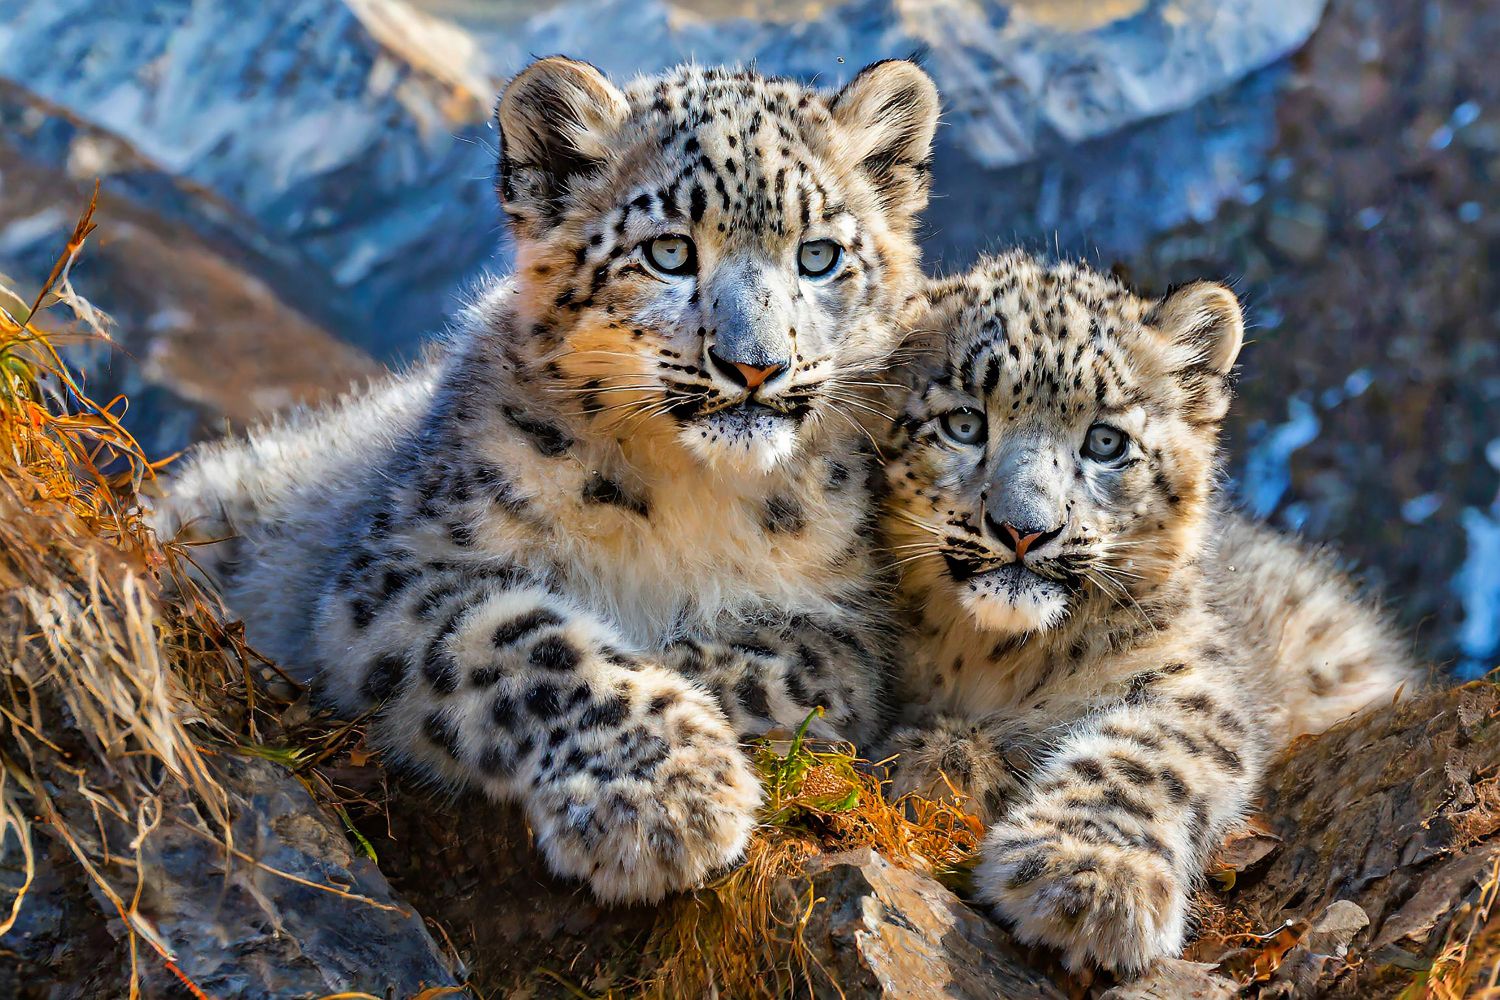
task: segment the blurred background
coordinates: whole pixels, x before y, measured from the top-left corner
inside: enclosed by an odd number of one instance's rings
[[[1500,661],[1500,221],[1500,5],[1469,0],[666,0],[0,0],[0,271],[26,289],[45,276],[98,178],[102,183],[100,227],[74,276],[77,289],[114,317],[119,350],[78,354],[96,398],[130,394],[129,426],[158,455],[409,358],[481,274],[506,270],[508,257],[490,186],[495,141],[488,114],[502,82],[534,55],[563,53],[592,61],[619,79],[682,61],[738,62],[835,86],[873,59],[917,54],[937,79],[946,103],[925,242],[932,271],[964,268],[980,251],[1015,243],[1114,269],[1148,292],[1197,276],[1230,280],[1250,310],[1240,403],[1228,431],[1230,487],[1239,504],[1279,525],[1337,545],[1393,603],[1424,655],[1467,677]]]

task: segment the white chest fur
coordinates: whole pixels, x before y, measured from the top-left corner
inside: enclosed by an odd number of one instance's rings
[[[687,456],[635,455],[632,463],[616,449],[577,449],[541,463],[526,438],[501,432],[484,443],[487,458],[510,476],[529,513],[496,515],[481,527],[480,544],[529,563],[544,560],[567,577],[570,592],[612,621],[643,649],[683,636],[699,636],[731,626],[802,612],[830,612],[839,593],[838,561],[853,545],[863,494],[829,494],[824,460],[794,461],[773,472],[744,479],[716,475]]]

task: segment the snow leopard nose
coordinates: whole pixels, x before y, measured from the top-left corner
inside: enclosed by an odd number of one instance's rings
[[[1006,520],[999,520],[986,513],[986,525],[993,536],[1008,548],[1015,552],[1019,560],[1024,558],[1027,552],[1033,548],[1040,548],[1060,535],[1063,525],[1049,529],[1033,524],[1025,523],[1018,525]]]
[[[707,352],[710,362],[718,372],[734,384],[745,387],[753,391],[766,382],[774,378],[788,367],[788,363],[783,360],[766,364],[751,364],[723,357],[713,348],[709,348]]]

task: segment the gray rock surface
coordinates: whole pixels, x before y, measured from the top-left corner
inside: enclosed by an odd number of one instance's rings
[[[820,995],[880,998],[946,997],[952,1000],[986,1000],[997,997],[1020,1000],[1060,1000],[1065,996],[1006,933],[933,879],[892,865],[883,857],[867,849],[817,858],[809,864],[805,881],[798,879],[788,887],[791,899],[805,899],[809,882],[814,898],[823,899],[812,911],[803,936],[822,969],[837,985],[837,989],[823,977]]]
[[[285,769],[265,761],[225,759],[222,779],[238,801],[233,855],[179,823],[148,839],[142,862],[147,888],[139,909],[176,954],[176,966],[203,991],[215,997],[314,996],[353,991],[409,997],[428,987],[460,984],[417,912],[394,894],[374,862],[356,853],[344,831]]]
[[[0,0],[0,76],[57,105],[59,116],[102,127],[125,142],[152,171],[204,192],[205,199],[174,198],[132,164],[121,170],[79,142],[28,142],[23,151],[74,173],[96,173],[154,211],[207,227],[228,223],[269,258],[271,277],[289,300],[318,299],[344,331],[361,331],[363,343],[387,348],[436,327],[449,307],[455,286],[475,273],[490,255],[495,227],[480,130],[493,97],[494,82],[471,72],[472,46],[460,33],[414,15],[403,16],[401,3],[345,3],[340,0],[275,0],[254,4],[135,0],[125,2]],[[205,221],[207,200],[222,216]]]
[[[75,286],[91,297],[96,288],[113,322],[114,350],[98,344],[68,348],[71,361],[87,372],[90,392],[103,401],[122,394],[130,400],[129,423],[149,455],[167,456],[206,436],[342,390],[380,370],[380,366],[358,348],[333,336],[306,312],[287,302],[256,269],[260,257],[228,231],[200,232],[133,201],[112,187],[102,193],[95,221],[100,228],[74,269]],[[0,254],[0,269],[29,300],[50,270],[92,192],[93,182],[70,177],[18,153],[17,144],[66,131],[69,143],[127,159],[130,151],[106,133],[52,120],[29,94],[0,81]],[[172,188],[179,196],[213,208],[195,192]]]
[[[208,996],[219,998],[299,998],[360,991],[380,996],[411,997],[427,987],[459,986],[464,976],[439,949],[418,913],[394,894],[375,863],[355,853],[345,832],[283,767],[257,759],[222,758],[218,776],[234,804],[234,855],[200,833],[203,825],[184,796],[176,797],[159,827],[143,841],[140,870],[144,887],[136,911],[135,929],[152,933],[178,971]],[[0,954],[0,996],[115,998],[127,994],[131,961],[126,929],[103,894],[88,880],[63,844],[38,834],[39,871]],[[186,996],[160,952],[137,936],[136,963],[146,997]],[[7,907],[20,881],[16,851],[0,851],[0,895]],[[135,872],[123,867],[102,872],[116,885],[134,886]],[[129,858],[130,850],[120,841],[116,853]]]
[[[1110,988],[1101,995],[1100,1000],[1228,1000],[1240,994],[1238,985],[1215,973],[1215,965],[1179,960],[1159,960],[1139,979]]]

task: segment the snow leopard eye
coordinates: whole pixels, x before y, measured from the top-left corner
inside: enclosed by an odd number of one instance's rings
[[[653,269],[661,274],[674,277],[692,274],[696,263],[695,247],[691,240],[684,236],[675,234],[670,234],[651,239],[644,245],[644,256],[647,262]]]
[[[828,277],[836,270],[842,259],[842,247],[831,239],[818,239],[801,244],[798,255],[799,272],[803,277],[816,278]]]
[[[977,444],[983,439],[986,428],[986,420],[981,412],[972,408],[962,408],[943,414],[939,420],[939,424],[945,436],[956,443],[967,445]]]
[[[1123,431],[1109,425],[1100,423],[1092,426],[1089,430],[1081,452],[1084,457],[1100,462],[1110,462],[1119,459],[1125,452],[1129,439]]]

